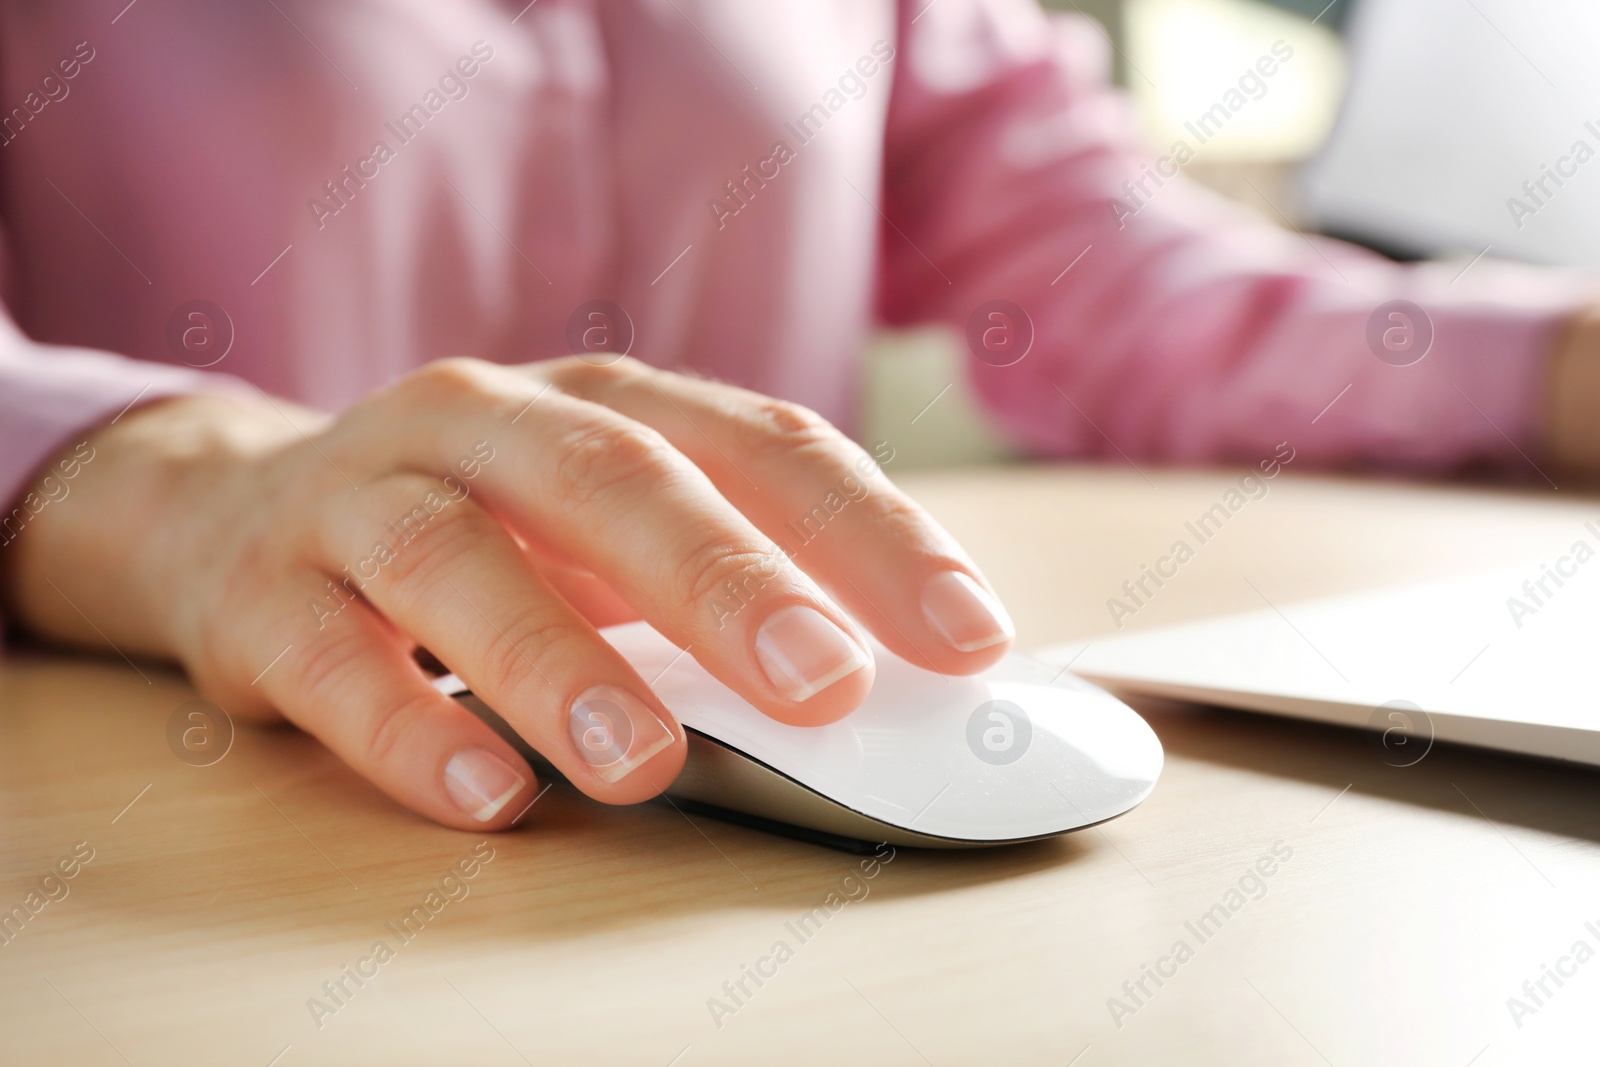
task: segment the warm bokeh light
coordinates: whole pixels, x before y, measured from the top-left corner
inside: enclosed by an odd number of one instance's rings
[[[1126,9],[1128,84],[1145,124],[1157,144],[1165,148],[1181,138],[1206,162],[1233,160],[1289,160],[1302,158],[1320,146],[1333,121],[1344,83],[1343,53],[1336,35],[1321,26],[1248,0],[1130,0]],[[1209,126],[1198,126],[1202,116],[1220,104],[1224,108]],[[1269,57],[1267,77],[1254,73],[1262,57]],[[1274,58],[1273,45],[1283,42]]]

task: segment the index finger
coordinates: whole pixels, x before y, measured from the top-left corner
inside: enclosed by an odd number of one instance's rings
[[[655,428],[706,472],[724,495],[786,549],[792,559],[817,578],[894,653],[911,662],[943,673],[969,674],[994,664],[1009,648],[1015,635],[1013,623],[976,565],[938,523],[889,480],[874,458],[819,416],[802,407],[724,384],[657,371],[630,360],[601,368],[576,360],[564,361],[552,377],[564,389],[610,407]]]

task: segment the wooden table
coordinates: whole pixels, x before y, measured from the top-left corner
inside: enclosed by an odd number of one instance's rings
[[[176,759],[165,738],[169,718],[192,694],[179,676],[114,660],[14,659],[0,669],[0,909],[53,893],[0,950],[0,1062],[67,1064],[629,1064],[655,1067],[753,1063],[988,1064],[1551,1064],[1595,1061],[1600,959],[1561,963],[1579,940],[1600,951],[1600,781],[1594,772],[1441,746],[1410,769],[1387,767],[1362,735],[1325,726],[1143,702],[1169,756],[1163,781],[1142,808],[1101,828],[1035,846],[960,854],[901,852],[865,880],[855,857],[655,807],[606,809],[557,786],[519,831],[489,840],[428,825],[391,804],[303,735],[244,727],[219,763],[199,768]],[[1553,554],[1598,507],[1571,493],[1487,492],[1317,479],[1284,473],[1129,624],[1144,626],[1255,606],[1245,574],[1275,603]],[[1026,648],[1107,631],[1106,599],[1237,475],[1071,468],[920,474],[904,481],[969,547],[1012,607]],[[726,990],[783,940],[793,953],[732,1010]],[[1573,973],[1516,1019],[1506,1003],[1547,964]],[[854,898],[802,943],[787,926],[835,894]],[[1190,926],[1243,885],[1242,905],[1203,941]],[[494,856],[444,896],[427,897],[474,849]],[[403,941],[392,926],[418,906],[427,921]],[[1278,846],[1270,877],[1250,874]],[[63,860],[76,877],[42,881]]]

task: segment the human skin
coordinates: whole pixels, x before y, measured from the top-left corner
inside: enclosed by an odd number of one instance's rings
[[[599,625],[641,616],[766,715],[798,726],[834,722],[860,705],[875,671],[863,625],[894,653],[942,673],[969,674],[995,663],[1010,645],[1014,630],[980,573],[956,543],[840,433],[805,408],[621,359],[604,367],[577,358],[510,367],[459,358],[427,365],[334,417],[263,396],[191,396],[152,403],[88,434],[94,461],[81,464],[68,497],[41,510],[0,555],[0,601],[10,622],[52,643],[175,660],[204,696],[237,718],[285,717],[312,734],[397,801],[450,827],[506,829],[539,788],[527,764],[485,724],[433,688],[412,654],[421,645],[437,656],[587,795],[609,803],[636,803],[662,791],[683,766],[685,734],[641,677],[596,632]],[[789,555],[773,538],[845,485],[853,488],[819,534]]]
[[[1544,443],[1546,452],[1555,465],[1587,479],[1600,473],[1600,420],[1594,415],[1600,402],[1600,304],[1596,304],[1571,317],[1557,338],[1551,362],[1545,401],[1546,410]]]

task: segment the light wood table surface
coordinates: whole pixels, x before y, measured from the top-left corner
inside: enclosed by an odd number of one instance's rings
[[[493,858],[405,944],[390,929],[484,839],[439,828],[401,811],[302,734],[244,727],[216,765],[191,767],[168,750],[167,721],[193,694],[177,674],[109,659],[14,657],[0,667],[0,910],[21,902],[82,841],[94,854],[0,951],[0,1064],[581,1064],[988,1064],[1469,1065],[1593,1063],[1600,1054],[1600,959],[1560,964],[1571,973],[1534,1012],[1514,1021],[1506,1001],[1583,942],[1600,951],[1600,774],[1441,745],[1410,769],[1387,767],[1362,735],[1325,726],[1149,702],[1139,704],[1167,747],[1165,776],[1145,805],[1103,827],[1034,846],[954,854],[904,851],[864,881],[856,857],[658,808],[607,809],[557,785],[517,832],[492,838]],[[1446,489],[1284,475],[1236,516],[1129,625],[1152,625],[1258,606],[1245,575],[1276,603],[1558,554],[1600,508],[1579,494]],[[1108,631],[1105,601],[1238,475],[1066,467],[919,474],[902,480],[969,547],[1015,613],[1025,649]],[[707,1003],[783,939],[794,953],[719,1027]],[[384,940],[398,948],[337,1010],[315,1019],[309,1004]],[[1122,989],[1182,940],[1192,952],[1136,1004]],[[1242,882],[1253,895],[1203,943],[1188,927]],[[846,891],[856,896],[803,943],[785,925]],[[1257,884],[1246,876],[1275,846],[1293,854]],[[1138,1009],[1114,1021],[1108,997]]]

